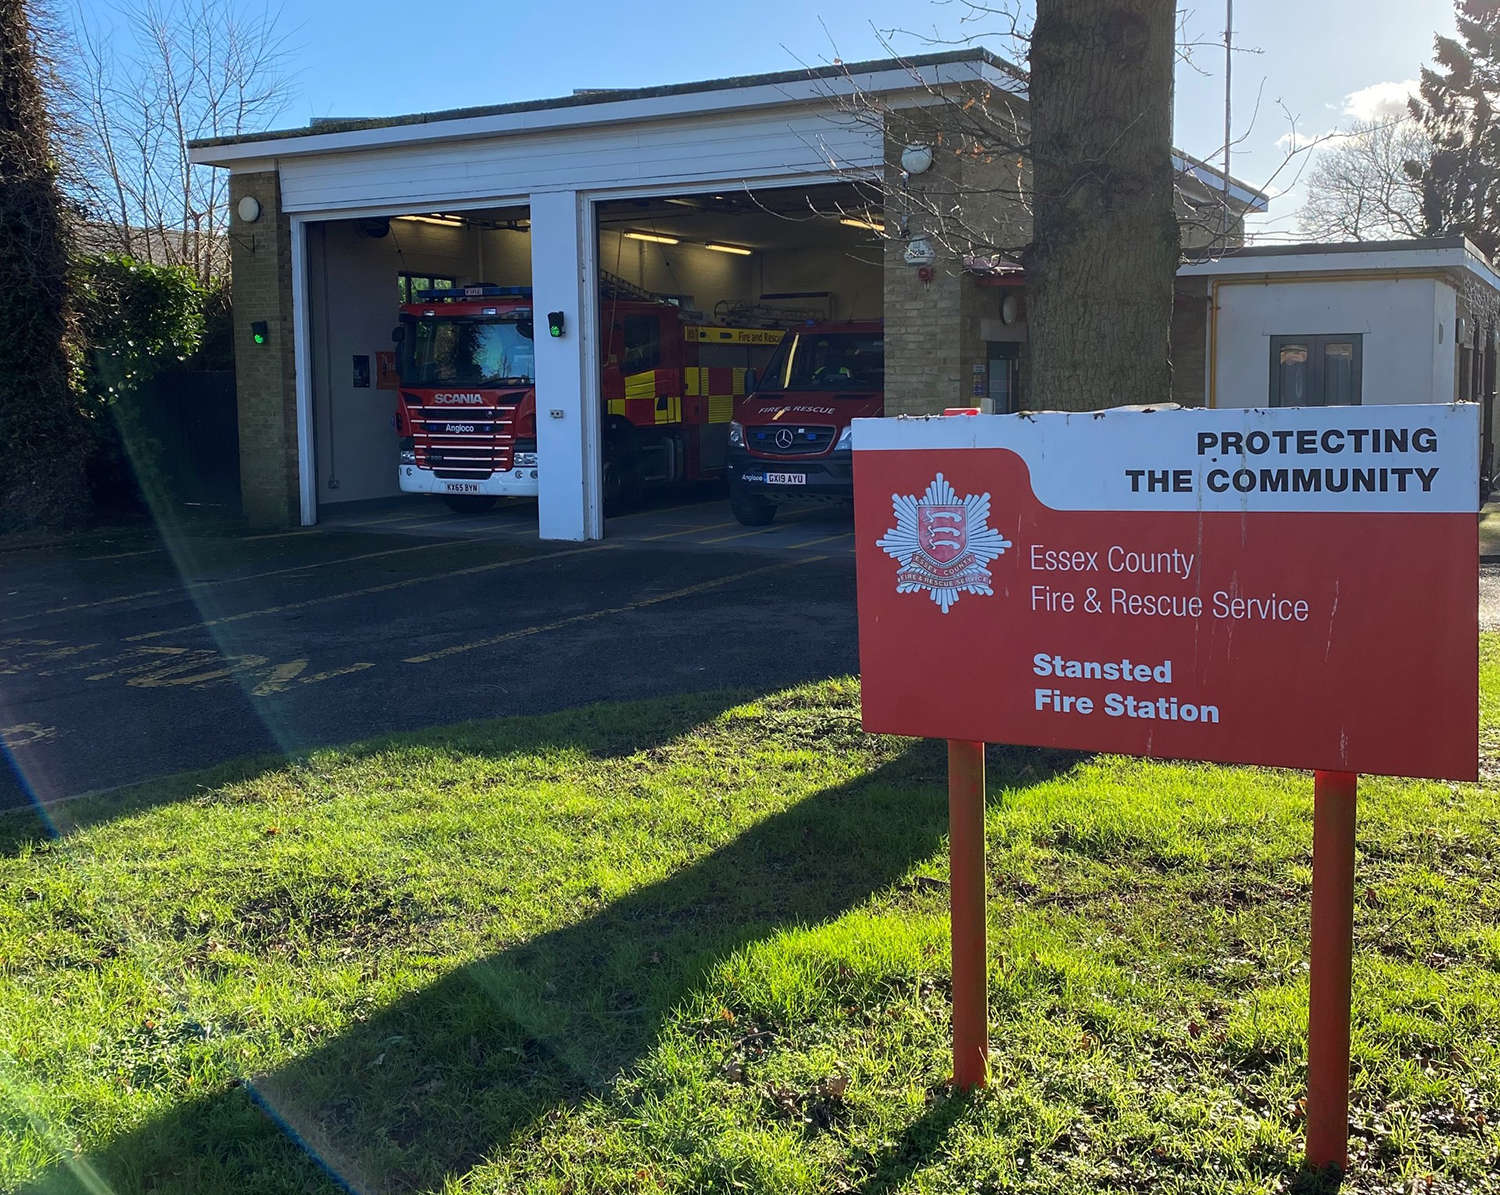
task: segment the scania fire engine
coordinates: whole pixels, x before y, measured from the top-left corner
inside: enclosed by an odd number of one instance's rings
[[[402,491],[440,494],[454,510],[471,513],[489,509],[500,495],[534,497],[538,491],[534,326],[531,289],[480,284],[449,290],[425,291],[401,308],[397,331],[399,395],[395,424],[400,439],[399,478]],[[681,308],[610,278],[601,301],[604,502],[629,502],[644,485],[724,476],[732,411],[756,365],[763,364],[782,339],[781,330],[701,325]]]

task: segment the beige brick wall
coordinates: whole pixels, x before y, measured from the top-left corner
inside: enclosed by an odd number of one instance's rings
[[[291,246],[290,219],[280,211],[279,177],[275,171],[231,174],[231,211],[235,211],[242,196],[252,195],[261,203],[261,216],[251,225],[232,217],[231,242],[234,297],[234,327],[243,515],[249,523],[279,528],[298,524],[300,514],[291,287]],[[251,324],[261,319],[268,324],[268,343],[259,346],[253,342]]]
[[[990,152],[973,153],[973,144],[951,133],[956,109],[945,107],[888,113],[886,140],[886,228],[884,291],[886,327],[886,409],[888,414],[940,413],[945,407],[974,405],[975,368],[987,365],[987,348],[980,321],[999,319],[1000,291],[981,287],[963,268],[965,255],[1021,247],[1029,236],[1029,223],[1019,198],[1013,158]],[[931,283],[922,283],[918,269],[902,259],[907,242],[899,234],[904,220],[908,237],[926,236],[937,254]],[[900,159],[903,147],[916,142],[935,148],[932,169],[906,180],[901,179]]]

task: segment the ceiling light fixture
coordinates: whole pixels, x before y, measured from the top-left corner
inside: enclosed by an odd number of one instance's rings
[[[718,252],[747,256],[751,255],[753,251],[748,248],[726,244],[709,242],[703,246],[707,249]]]
[[[464,222],[461,218],[436,214],[431,215],[406,215],[397,218],[402,220],[432,224],[447,227],[464,227]]]
[[[859,228],[884,234],[884,225],[865,220],[852,217],[843,217],[839,221],[842,225]]]
[[[647,242],[669,245],[676,245],[680,243],[680,238],[661,235],[634,230],[628,230],[622,234],[625,238]]]

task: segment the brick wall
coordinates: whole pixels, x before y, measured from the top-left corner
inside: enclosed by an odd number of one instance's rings
[[[886,409],[889,414],[920,414],[973,403],[974,366],[988,363],[981,321],[994,327],[1003,290],[978,286],[963,270],[964,254],[1018,256],[1030,238],[1030,217],[1023,198],[1031,184],[1023,155],[1003,148],[1024,138],[1024,111],[1005,112],[1005,98],[986,92],[967,108],[962,101],[886,112],[884,300],[886,321]],[[1173,401],[1186,405],[1205,405],[1206,291],[1200,282],[1179,283],[1172,328]],[[1185,248],[1205,248],[1243,241],[1243,219],[1227,216],[1216,200],[1195,207],[1179,194],[1177,206]],[[931,285],[923,286],[914,267],[903,262],[902,218],[909,236],[926,235],[938,254]],[[931,170],[903,181],[900,154],[907,143],[935,147]],[[1023,290],[1023,321],[1006,330],[1006,338],[1021,341],[1021,403],[1025,407],[1030,360],[1025,337]],[[987,127],[989,134],[977,140],[973,134]]]
[[[1209,311],[1207,282],[1201,279],[1179,278],[1176,287],[1170,338],[1172,361],[1172,401],[1184,406],[1200,407],[1206,405],[1206,337]]]
[[[1030,234],[1017,192],[1019,185],[1006,155],[966,153],[945,126],[955,120],[952,108],[888,112],[886,124],[886,239],[884,257],[884,296],[886,327],[886,409],[888,414],[940,413],[945,407],[974,405],[975,368],[987,365],[987,348],[980,321],[998,319],[1000,292],[980,286],[964,269],[964,255],[1021,247]],[[931,283],[922,283],[918,269],[902,259],[908,241],[901,236],[903,221],[908,238],[926,237],[936,252]],[[901,152],[908,143],[934,146],[933,167],[921,174],[902,180]]]
[[[275,171],[231,174],[230,181],[231,212],[235,211],[242,196],[254,196],[261,205],[261,216],[250,225],[233,215],[231,245],[234,295],[234,328],[243,514],[253,524],[277,527],[296,526],[300,516],[291,286],[291,246],[290,219],[280,211],[279,177]],[[266,345],[253,343],[251,324],[263,320],[269,325]]]

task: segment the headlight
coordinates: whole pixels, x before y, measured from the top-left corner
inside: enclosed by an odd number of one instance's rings
[[[416,459],[414,449],[414,442],[412,438],[408,437],[401,440],[399,446],[399,462],[402,464],[416,464]]]
[[[514,463],[517,467],[528,468],[537,466],[537,456],[536,452],[516,452],[514,455]]]
[[[835,445],[835,450],[841,450],[852,449],[852,424],[845,427],[838,439]]]
[[[729,432],[728,443],[732,446],[738,446],[743,447],[745,443],[743,426],[737,422],[731,421],[729,425]]]

